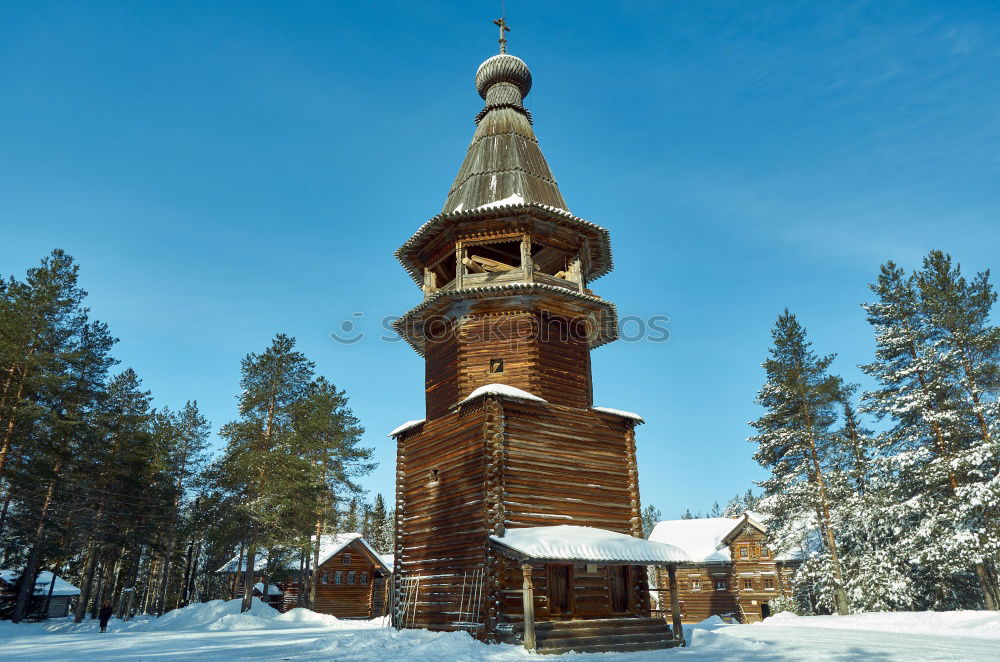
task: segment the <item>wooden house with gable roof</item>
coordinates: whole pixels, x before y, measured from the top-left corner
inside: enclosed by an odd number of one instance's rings
[[[359,533],[342,533],[321,536],[318,563],[319,570],[314,611],[342,618],[372,618],[385,615],[388,605],[387,601],[392,569]],[[301,580],[302,561],[296,557],[276,552],[275,556],[282,559],[278,568],[273,569],[266,578],[268,583],[265,591],[263,570],[268,564],[268,550],[260,550],[255,563],[256,573],[254,595],[283,611],[296,607],[304,584]],[[246,560],[234,557],[217,572],[230,575],[246,571]],[[237,597],[242,593],[242,580],[237,586]]]
[[[423,300],[395,324],[400,334],[425,360],[426,419],[404,423],[389,434],[397,441],[395,587],[395,626],[466,630],[485,641],[520,641],[539,652],[660,649],[681,643],[682,633],[650,615],[645,565],[673,565],[687,558],[680,549],[642,540],[634,429],[644,421],[633,413],[593,406],[590,350],[617,339],[616,307],[593,292],[590,285],[613,268],[608,230],[571,214],[541,151],[523,102],[533,82],[525,62],[505,52],[502,36],[501,53],[481,63],[474,82],[486,105],[475,118],[476,131],[441,212],[422,226],[397,250],[397,257],[423,293]]]
[[[659,522],[649,536],[650,540],[669,544],[684,550],[691,560],[678,564],[676,590],[672,591],[665,576],[653,591],[663,604],[669,604],[673,597],[679,604],[682,621],[690,623],[699,622],[713,615],[728,617],[747,623],[757,622],[770,615],[770,601],[777,597],[793,596],[791,579],[803,556],[798,553],[776,553],[767,546],[766,529],[760,516],[749,512],[737,518],[694,518]]]

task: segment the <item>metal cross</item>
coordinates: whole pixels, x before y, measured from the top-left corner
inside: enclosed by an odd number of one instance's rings
[[[510,31],[510,29],[507,25],[505,18],[502,17],[493,21],[495,25],[499,26],[499,35],[500,53],[506,53],[507,39],[505,33]]]

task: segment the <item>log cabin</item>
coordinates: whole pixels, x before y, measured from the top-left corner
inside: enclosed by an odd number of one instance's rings
[[[29,618],[36,620],[41,620],[49,618],[62,618],[69,614],[71,606],[80,594],[80,589],[49,571],[42,571],[37,576],[33,593],[29,605]],[[20,575],[20,571],[10,570],[0,570],[0,605],[13,607],[17,592],[17,582]]]
[[[320,536],[319,570],[314,611],[350,619],[367,619],[386,615],[387,597],[392,569],[358,532]],[[303,584],[300,579],[301,563],[296,556],[274,553],[280,559],[279,566],[267,573],[268,590],[265,598],[263,570],[268,564],[268,550],[258,552],[255,567],[261,574],[255,577],[254,595],[282,611],[298,607]],[[246,563],[235,557],[217,571],[232,578],[233,573],[245,571]],[[234,597],[242,596],[242,581],[238,582]],[[274,588],[281,592],[280,598],[273,595]]]
[[[639,650],[679,645],[683,640],[679,623],[651,617],[645,565],[674,566],[687,555],[669,545],[642,540],[635,429],[644,421],[634,413],[594,406],[590,351],[618,338],[616,308],[591,290],[591,283],[612,270],[609,231],[570,213],[532,130],[532,117],[522,104],[533,83],[527,64],[505,52],[501,18],[501,52],[479,65],[474,82],[486,105],[475,118],[475,133],[440,214],[425,222],[395,254],[423,295],[423,301],[399,318],[394,328],[425,360],[425,417],[402,424],[389,434],[397,442],[396,527],[393,622],[395,626],[467,631],[484,641],[517,641],[538,652]]]
[[[650,540],[666,543],[683,549],[691,560],[678,564],[675,590],[671,590],[669,578],[660,574],[660,580],[653,592],[662,604],[669,604],[674,595],[679,603],[681,619],[686,623],[696,623],[714,615],[744,623],[759,622],[771,614],[770,601],[777,597],[793,596],[792,577],[803,557],[801,552],[776,553],[767,546],[767,532],[760,516],[753,513],[746,513],[736,518],[698,518],[658,522],[649,536]]]

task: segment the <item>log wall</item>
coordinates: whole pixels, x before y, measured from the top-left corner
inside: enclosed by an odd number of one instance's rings
[[[678,568],[678,594],[681,605],[682,619],[685,623],[697,623],[713,615],[734,614],[742,622],[753,623],[761,620],[762,608],[777,596],[792,596],[791,580],[796,563],[783,563],[751,553],[752,549],[764,546],[765,534],[752,527],[745,527],[743,531],[733,539],[730,548],[732,562],[708,564],[681,564]],[[661,604],[669,604],[670,596],[666,573],[660,573],[658,594]],[[739,549],[742,544],[748,546],[748,559],[740,559]],[[726,582],[726,587],[723,591],[716,588],[716,582],[719,578]],[[765,582],[768,578],[773,580],[774,589],[768,589]],[[753,585],[748,589],[743,583],[748,580]]]

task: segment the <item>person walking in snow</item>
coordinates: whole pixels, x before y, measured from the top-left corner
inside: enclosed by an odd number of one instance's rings
[[[112,607],[109,600],[104,600],[99,612],[100,630],[102,633],[106,632],[107,626],[112,614]]]

